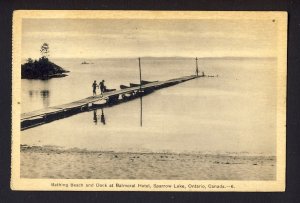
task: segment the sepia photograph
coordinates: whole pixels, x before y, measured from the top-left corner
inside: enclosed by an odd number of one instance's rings
[[[15,11],[13,25],[13,66],[12,173],[11,188],[18,190],[75,190],[178,191],[285,191],[285,179],[286,51],[287,12],[213,12],[127,11]]]

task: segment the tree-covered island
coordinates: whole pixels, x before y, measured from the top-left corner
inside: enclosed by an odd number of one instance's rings
[[[61,67],[55,64],[48,59],[49,55],[49,45],[45,42],[41,47],[40,51],[42,56],[42,57],[37,60],[34,60],[30,58],[27,59],[27,62],[21,65],[21,78],[24,79],[48,79],[58,77],[64,77],[68,75],[64,73],[70,72],[66,70],[65,70]]]

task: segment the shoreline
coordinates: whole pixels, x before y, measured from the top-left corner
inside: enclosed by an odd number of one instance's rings
[[[129,179],[170,180],[276,180],[276,156],[246,156],[191,153],[134,152],[95,151],[84,150],[75,148],[71,149],[63,149],[55,147],[23,146],[20,148],[21,164],[21,178],[33,178],[70,179]]]
[[[20,147],[20,151],[23,152],[37,152],[44,153],[48,152],[67,153],[98,153],[115,154],[113,153],[120,154],[149,154],[153,155],[157,154],[178,155],[197,155],[208,156],[239,157],[267,157],[276,158],[276,156],[275,155],[263,154],[251,154],[247,152],[227,152],[219,153],[196,151],[185,151],[181,152],[165,151],[159,151],[155,152],[151,151],[125,151],[103,150],[97,150],[82,148],[73,147],[69,148],[65,148],[60,146],[50,145],[33,145],[21,144]]]
[[[29,77],[23,77],[20,79],[35,80],[46,80],[54,78],[59,78],[68,76],[67,74],[63,73],[59,73],[55,74],[52,74],[44,76],[36,77],[31,77],[33,78]]]

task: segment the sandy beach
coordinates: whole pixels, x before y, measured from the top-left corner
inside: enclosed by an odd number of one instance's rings
[[[21,178],[40,178],[63,179],[150,179],[189,180],[276,180],[276,157],[272,156],[217,155],[190,153],[192,154],[158,153],[127,153],[107,151],[106,152],[82,150],[74,148],[72,149],[62,149],[54,147],[44,147],[21,145]]]

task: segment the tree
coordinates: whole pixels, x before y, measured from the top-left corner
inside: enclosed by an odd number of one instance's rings
[[[33,63],[34,62],[32,58],[28,58],[27,61],[27,63]]]
[[[41,47],[40,52],[42,56],[42,58],[46,58],[46,60],[49,56],[49,47],[48,43],[43,43],[43,45]]]

